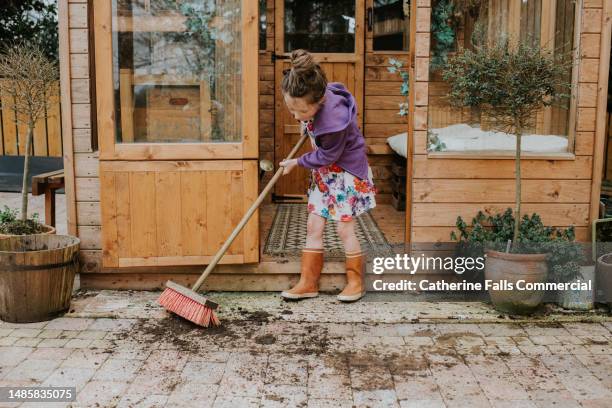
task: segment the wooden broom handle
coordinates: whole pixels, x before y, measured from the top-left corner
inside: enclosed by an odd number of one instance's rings
[[[212,270],[217,264],[235,239],[241,231],[272,188],[281,176],[285,168],[281,166],[279,168],[247,212],[240,221],[236,227],[201,275],[192,288],[193,291],[198,291],[200,287]],[[285,160],[292,159],[308,137],[308,135],[304,134],[291,151]]]

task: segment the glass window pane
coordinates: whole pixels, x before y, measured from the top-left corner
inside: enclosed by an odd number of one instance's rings
[[[432,22],[428,122],[428,150],[433,151],[483,151],[515,151],[515,138],[509,130],[501,130],[493,118],[476,108],[459,108],[452,106],[447,97],[450,87],[442,78],[442,71],[447,60],[461,48],[473,48],[475,44],[492,45],[504,38],[529,44],[537,47],[553,49],[559,58],[571,59],[574,45],[574,26],[576,7],[574,0],[556,0],[554,8],[546,11],[543,7],[547,0],[523,0],[519,3],[505,0],[487,0],[480,2],[456,2],[456,8],[451,8],[449,0],[433,0],[432,5]],[[564,153],[572,150],[568,143],[570,108],[570,98],[563,98],[551,105],[533,113],[531,126],[523,130],[522,151],[535,153]],[[564,81],[571,83],[572,73],[568,72]]]
[[[335,1],[323,0],[285,0],[285,32],[284,37],[285,53],[302,48],[312,52],[327,53],[353,53],[355,45],[355,0],[339,0]]]
[[[267,10],[266,8],[267,4],[267,0],[259,0],[259,15],[260,13],[259,19],[260,23],[259,28],[259,50],[266,50],[266,45],[267,23]]]
[[[551,44],[557,57],[562,60],[571,60],[574,40],[574,26],[575,10],[576,4],[574,0],[557,0],[556,4],[555,17],[554,44]],[[568,97],[550,108],[551,121],[546,123],[549,127],[547,129],[553,134],[567,135],[569,131],[569,121],[570,101]],[[568,72],[566,77],[562,79],[570,84],[572,81],[572,73]]]
[[[113,76],[115,95],[116,138],[119,143],[160,143],[241,142],[241,25],[240,0],[113,0]]]
[[[376,51],[384,51],[388,50],[395,51],[407,51],[409,43],[409,0],[374,0],[373,15],[373,49]]]

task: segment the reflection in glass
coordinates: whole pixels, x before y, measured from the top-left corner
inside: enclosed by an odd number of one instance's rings
[[[267,23],[267,11],[266,7],[267,3],[267,0],[259,0],[259,50],[266,50],[266,45]]]
[[[409,0],[374,0],[373,15],[373,49],[376,51],[388,50],[399,51],[407,51],[409,42]]]
[[[459,48],[470,48],[475,45],[493,44],[503,38],[529,43],[534,46],[553,49],[559,58],[571,58],[574,45],[574,24],[576,9],[575,0],[557,0],[553,9],[543,13],[545,0],[523,0],[519,3],[505,0],[485,0],[477,2],[457,2],[449,18],[433,23],[436,15],[445,15],[443,7],[448,6],[449,0],[433,0],[432,5],[432,59],[442,63],[437,67],[430,66],[428,125],[428,150],[433,151],[513,151],[515,147],[514,136],[498,130],[490,117],[476,109],[452,107],[446,97],[448,86],[443,80],[441,72],[447,57],[451,57]],[[527,152],[548,153],[563,153],[569,151],[570,117],[570,98],[565,98],[558,103],[534,113],[534,125],[525,131],[522,137],[522,149]],[[450,39],[446,44],[435,38]],[[565,80],[571,84],[571,71]],[[437,35],[436,30],[451,36]]]
[[[285,47],[285,53],[293,50],[303,48],[312,52],[329,53],[354,53],[355,39],[355,0],[339,0],[335,1],[323,0],[285,0],[285,31],[284,35]]]
[[[571,60],[573,57],[572,53],[574,46],[574,23],[576,2],[572,0],[557,0],[555,14],[554,42],[545,45],[552,47],[557,57],[563,60]],[[555,134],[568,135],[569,125],[570,99],[566,98],[561,106],[557,105],[550,108],[550,121],[546,121],[546,125],[550,126],[545,130]],[[571,84],[572,72],[568,72],[567,77],[563,80]]]
[[[113,77],[115,94],[116,142],[158,143],[237,142],[241,140],[241,73],[240,0],[219,1],[207,0],[113,0]]]

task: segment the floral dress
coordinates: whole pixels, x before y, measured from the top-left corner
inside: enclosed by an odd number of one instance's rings
[[[372,171],[368,166],[368,180],[363,180],[344,170],[336,164],[332,164],[311,170],[311,174],[308,192],[308,212],[317,214],[327,219],[338,221],[349,221],[376,206],[375,196],[378,191],[372,182]],[[303,122],[303,130],[309,135],[311,143],[313,149],[317,149],[314,138],[312,121]]]

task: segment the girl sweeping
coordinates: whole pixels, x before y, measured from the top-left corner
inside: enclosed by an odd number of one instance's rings
[[[318,296],[318,283],[323,265],[323,235],[325,224],[328,219],[337,221],[337,231],[344,244],[347,285],[337,297],[342,301],[356,301],[365,294],[365,255],[355,234],[355,218],[364,212],[374,208],[376,189],[372,181],[372,173],[367,160],[364,137],[358,127],[356,118],[357,106],[351,93],[340,83],[328,83],[325,74],[312,55],[303,50],[294,50],[291,56],[291,70],[285,70],[281,86],[285,103],[295,119],[301,122],[302,132],[308,133],[313,150],[296,159],[284,160],[279,164],[285,168],[283,174],[288,174],[298,165],[312,170],[308,194],[308,214],[306,244],[302,251],[300,280],[292,289],[282,292],[281,296],[287,299],[300,299]]]

